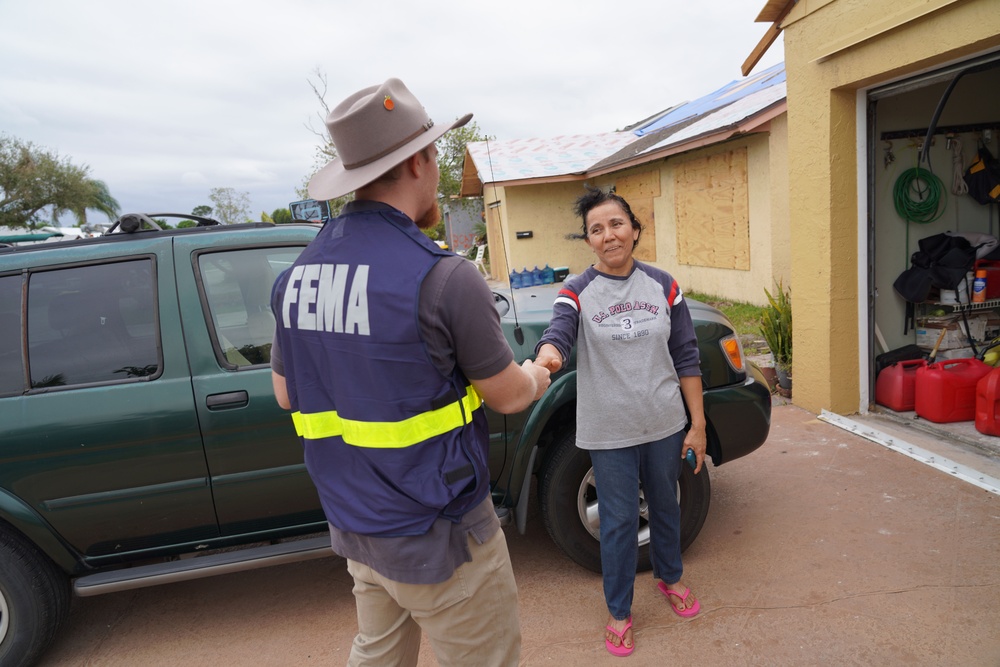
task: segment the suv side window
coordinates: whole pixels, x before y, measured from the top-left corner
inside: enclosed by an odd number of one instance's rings
[[[290,266],[301,252],[302,247],[266,247],[231,251],[203,253],[197,257],[199,274],[216,346],[217,357],[229,368],[269,364],[275,321],[270,306],[271,289],[278,274]]]
[[[18,275],[0,277],[0,395],[18,393],[22,392],[24,383],[21,353],[21,293],[22,277]]]
[[[32,389],[151,377],[159,374],[160,364],[153,263],[150,258],[35,272],[29,276],[28,287],[28,363]]]

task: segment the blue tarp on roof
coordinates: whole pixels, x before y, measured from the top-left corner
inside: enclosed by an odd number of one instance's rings
[[[694,117],[703,115],[714,110],[732,103],[746,96],[778,84],[783,83],[786,79],[784,62],[765,70],[752,77],[734,81],[713,92],[698,99],[681,105],[644,125],[633,130],[634,134],[640,137],[669,127]]]

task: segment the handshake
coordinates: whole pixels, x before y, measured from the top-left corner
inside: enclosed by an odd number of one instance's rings
[[[563,365],[563,361],[562,356],[556,347],[547,343],[541,346],[535,359],[534,364],[548,369],[550,373],[554,373],[560,370]]]
[[[550,344],[543,344],[535,360],[525,359],[519,368],[529,377],[533,387],[533,401],[540,399],[551,383],[550,375],[563,367],[562,357],[556,347]],[[517,412],[528,406],[515,402],[507,410],[504,403],[496,401],[496,404],[490,403],[491,407],[503,413]]]

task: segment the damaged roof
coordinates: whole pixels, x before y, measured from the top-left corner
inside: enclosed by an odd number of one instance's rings
[[[671,107],[662,112],[619,131],[590,135],[569,135],[546,139],[525,139],[468,143],[463,171],[462,196],[481,196],[483,183],[551,182],[583,179],[726,140],[741,134],[766,130],[768,121],[785,111],[785,72],[783,62],[746,79],[734,81],[701,98]]]

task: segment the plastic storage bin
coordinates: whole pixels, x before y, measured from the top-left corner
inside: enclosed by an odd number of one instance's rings
[[[918,368],[916,372],[914,408],[918,416],[936,423],[945,423],[974,420],[976,410],[976,389],[978,381],[992,371],[992,367],[975,358],[962,358],[934,363]]]

